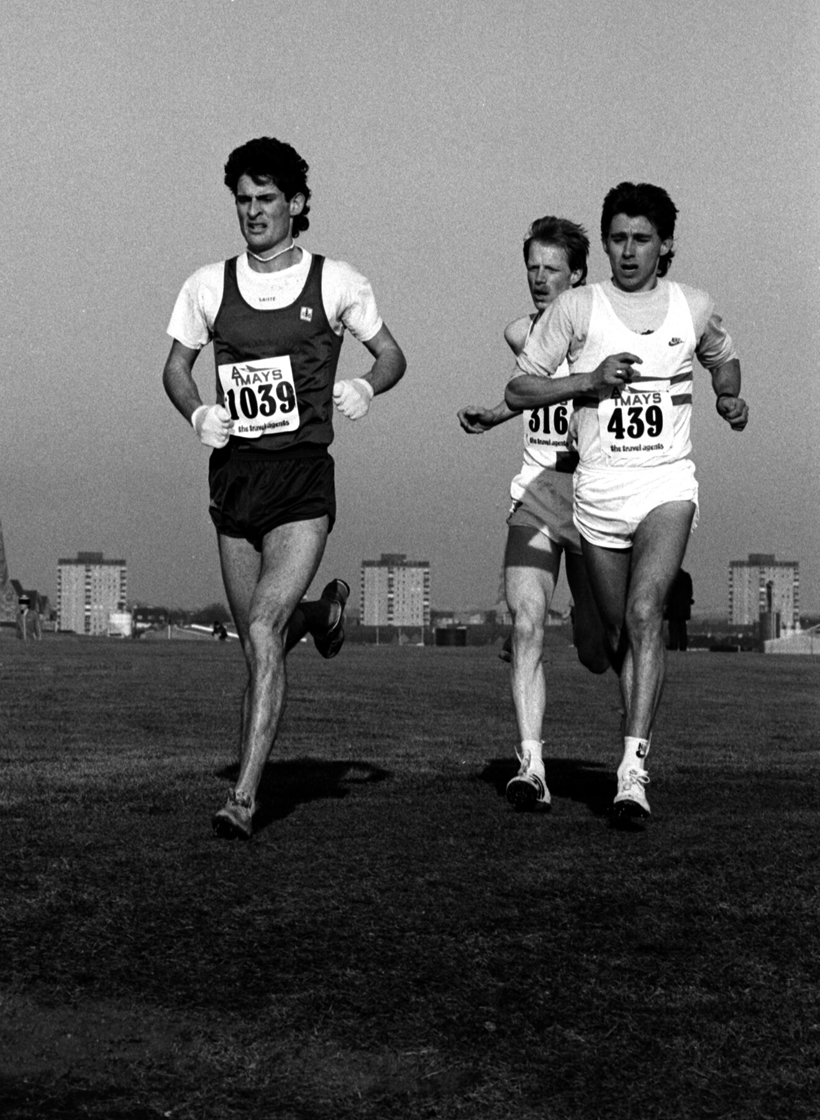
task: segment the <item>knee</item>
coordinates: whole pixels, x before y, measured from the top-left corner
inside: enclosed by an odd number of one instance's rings
[[[513,641],[515,646],[521,648],[536,647],[540,650],[543,646],[544,636],[544,620],[538,618],[531,612],[524,610],[519,610],[514,613],[513,628]]]
[[[663,613],[662,604],[657,601],[656,597],[649,595],[637,595],[628,603],[626,618],[627,630],[630,636],[642,639],[655,637],[661,633],[663,620]]]
[[[283,628],[273,625],[271,619],[262,616],[256,617],[252,616],[249,621],[245,652],[249,668],[258,673],[271,672],[283,657],[284,642],[283,637]]]

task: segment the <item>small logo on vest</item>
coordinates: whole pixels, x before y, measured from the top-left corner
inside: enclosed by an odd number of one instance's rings
[[[300,310],[300,319],[307,322],[311,322],[313,315],[313,309],[308,307],[303,306]]]
[[[668,344],[670,347],[680,345],[683,343],[683,340],[677,337],[674,337],[670,339]]]

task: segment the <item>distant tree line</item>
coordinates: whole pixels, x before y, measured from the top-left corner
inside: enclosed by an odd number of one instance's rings
[[[211,627],[215,621],[226,625],[232,621],[229,610],[223,603],[215,602],[201,608],[190,610],[179,608],[169,608],[162,606],[134,605],[133,612],[135,622],[157,626],[186,626],[194,624]]]

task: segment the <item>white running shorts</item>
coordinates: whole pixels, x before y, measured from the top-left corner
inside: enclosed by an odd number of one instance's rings
[[[668,502],[691,501],[696,505],[692,527],[694,532],[698,518],[698,484],[696,480],[694,462],[684,459],[673,463],[644,468],[586,469],[579,467],[574,474],[575,488],[574,522],[583,538],[600,547],[623,549],[632,548],[634,532],[652,510]]]

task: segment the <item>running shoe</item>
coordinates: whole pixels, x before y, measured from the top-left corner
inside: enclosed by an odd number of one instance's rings
[[[501,660],[507,663],[511,663],[512,659],[512,640],[509,636],[503,644],[501,649],[498,655]]]
[[[335,616],[325,632],[320,635],[313,635],[316,648],[323,658],[330,659],[336,656],[340,650],[345,640],[344,619],[345,606],[350,593],[349,585],[343,579],[334,579],[328,583],[321,593],[321,599],[325,600],[338,605],[339,611]]]
[[[649,776],[646,771],[633,764],[618,771],[618,788],[613,805],[613,814],[616,820],[647,819],[652,814],[646,796],[645,787],[649,782]]]
[[[256,807],[255,801],[247,795],[238,795],[235,790],[230,790],[226,805],[215,814],[212,820],[212,825],[215,835],[224,839],[238,839],[249,840],[252,834],[252,820]]]
[[[516,810],[523,811],[538,809],[549,809],[551,805],[551,797],[545,779],[543,764],[539,767],[534,765],[528,756],[522,760],[519,772],[506,786],[506,797],[508,801]]]

